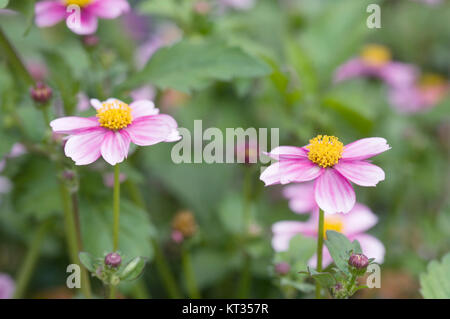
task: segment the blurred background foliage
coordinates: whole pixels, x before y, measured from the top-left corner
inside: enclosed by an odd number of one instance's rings
[[[280,128],[280,145],[305,145],[312,136],[322,133],[338,136],[345,143],[368,136],[382,136],[393,148],[374,161],[386,171],[386,180],[373,189],[356,187],[358,201],[367,204],[381,220],[370,232],[385,244],[386,254],[382,270],[382,287],[359,293],[356,297],[419,297],[419,277],[430,260],[439,259],[448,252],[450,221],[449,191],[450,187],[450,101],[448,97],[425,113],[399,114],[389,104],[385,85],[371,79],[357,79],[333,85],[333,73],[340,64],[357,55],[366,43],[380,43],[390,48],[395,60],[414,64],[424,71],[449,76],[450,40],[450,2],[432,6],[409,0],[386,1],[364,0],[259,0],[248,10],[213,10],[204,13],[194,10],[197,1],[144,0],[131,2],[133,9],[149,24],[144,39],[156,36],[161,25],[177,25],[182,40],[169,49],[160,49],[143,68],[136,67],[136,53],[144,41],[132,37],[122,18],[101,21],[97,34],[100,43],[93,47],[85,46],[81,38],[71,33],[63,23],[49,29],[39,29],[31,23],[27,6],[18,15],[0,15],[0,25],[26,62],[42,64],[47,68],[47,81],[54,90],[52,117],[81,113],[76,107],[79,92],[101,99],[112,96],[131,102],[130,90],[148,84],[156,87],[156,105],[192,132],[195,119],[203,119],[203,128],[252,127]],[[202,297],[243,297],[266,298],[310,296],[312,286],[298,275],[314,252],[315,241],[296,235],[286,253],[275,254],[271,246],[271,225],[278,220],[305,220],[305,216],[292,214],[278,187],[265,189],[259,178],[259,165],[227,164],[174,164],[170,158],[172,144],[136,149],[122,167],[127,179],[123,182],[120,251],[129,256],[142,255],[150,259],[140,282],[152,297],[161,298],[168,296],[154,262],[154,240],[166,256],[184,297],[190,292],[182,267],[184,252],[188,250],[194,275]],[[39,148],[32,148],[51,137],[40,112],[32,105],[27,86],[4,60],[0,60],[0,157],[5,156],[15,142],[25,143],[30,151],[25,155],[8,160],[2,175],[12,180],[12,190],[0,198],[0,270],[15,276],[35,231],[45,220],[51,223],[43,243],[39,259],[28,289],[27,297],[68,297],[72,293],[64,289],[67,258],[60,197],[55,165]],[[101,161],[93,165],[76,168],[80,219],[84,250],[98,256],[111,249],[112,189],[105,186],[103,177],[112,170]],[[177,212],[188,210],[194,215],[197,226],[195,234],[180,246],[171,240],[172,220]],[[371,3],[381,4],[382,29],[368,29],[366,6]],[[275,273],[274,264],[286,260],[291,266],[291,272],[283,277]],[[121,292],[128,297],[142,296],[134,283],[121,286]],[[218,1],[205,1],[214,9]],[[74,170],[69,159],[64,165]],[[91,109],[80,114],[94,114]]]

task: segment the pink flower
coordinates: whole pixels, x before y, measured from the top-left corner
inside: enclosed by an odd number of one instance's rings
[[[348,214],[334,214],[332,215],[325,213],[324,226],[325,235],[327,230],[333,230],[342,233],[351,241],[356,239],[360,243],[363,253],[370,258],[374,258],[378,263],[382,263],[384,258],[385,249],[382,243],[376,238],[364,233],[377,223],[378,219],[367,206],[357,203]],[[302,234],[303,236],[317,238],[318,226],[318,207],[316,206],[309,220],[305,222],[291,221],[281,221],[274,224],[272,228],[273,232],[272,246],[277,251],[284,251],[288,249],[291,238],[298,234]],[[324,247],[323,256],[323,266],[325,267],[331,263],[332,259],[326,247]],[[316,267],[316,255],[310,259],[308,264],[312,267]]]
[[[105,173],[103,176],[103,182],[105,186],[109,188],[113,188],[114,186],[114,177],[115,179],[114,173]],[[122,183],[127,179],[127,175],[124,173],[120,173],[119,176],[119,182]]]
[[[74,160],[76,165],[85,165],[95,162],[101,155],[109,164],[114,165],[121,162],[127,157],[129,148],[130,142],[140,146],[146,146],[164,142],[178,141],[181,137],[178,132],[176,122],[170,115],[159,114],[159,110],[155,108],[153,102],[146,100],[135,101],[129,105],[117,99],[111,98],[103,102],[95,99],[91,99],[91,104],[97,111],[97,116],[85,118],[73,116],[60,118],[52,121],[50,125],[55,133],[68,134],[68,139],[65,145],[65,154]]]
[[[388,49],[380,45],[368,45],[363,50],[360,56],[352,59],[340,66],[336,71],[334,77],[335,83],[357,77],[375,77],[382,80],[391,87],[402,87],[407,86],[414,82],[417,76],[417,69],[412,65],[399,62],[391,61],[391,55]]]
[[[255,0],[219,0],[219,2],[220,6],[225,7],[227,7],[240,10],[245,10],[249,9],[253,7],[255,3]]]
[[[69,29],[78,34],[83,35],[95,33],[98,25],[98,18],[109,19],[114,19],[126,12],[131,8],[126,0],[44,0],[36,3],[35,10],[35,22],[38,27],[47,27],[55,25],[66,18],[66,23]],[[72,8],[77,5],[80,10],[77,17],[78,11]]]
[[[448,81],[437,75],[430,75],[432,74],[423,76],[421,80],[409,86],[391,89],[389,93],[389,99],[392,106],[396,108],[399,112],[410,113],[424,111],[428,110],[440,102],[446,95],[449,91],[450,85]]]
[[[11,299],[13,295],[15,288],[15,284],[13,280],[10,276],[6,274],[0,273],[0,299]]]
[[[303,147],[281,146],[274,149],[267,155],[279,161],[271,165],[261,174],[260,178],[266,186],[280,183],[285,184],[293,182],[303,182],[315,180],[314,185],[314,194],[315,200],[321,209],[331,214],[340,212],[347,213],[352,209],[355,203],[355,192],[350,182],[363,186],[372,187],[385,178],[384,171],[379,167],[366,160],[391,148],[384,138],[375,137],[361,139],[345,146],[335,136],[320,135],[310,140],[310,144]]]
[[[259,150],[258,143],[257,139],[250,138],[249,140],[245,139],[245,141],[238,139],[235,149],[237,159],[237,163],[241,163],[250,164],[257,163],[257,162],[259,158]]]

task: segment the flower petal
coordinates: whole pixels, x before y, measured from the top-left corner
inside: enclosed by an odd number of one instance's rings
[[[71,12],[66,20],[66,23],[69,29],[70,29],[75,33],[81,35],[85,35],[94,33],[97,29],[98,25],[98,20],[96,16],[91,13],[84,8],[79,11],[79,16],[76,11]]]
[[[270,152],[265,154],[275,159],[280,159],[280,157],[289,158],[307,157],[307,152],[304,148],[292,146],[280,146],[275,148]]]
[[[289,205],[290,209],[296,213],[302,214],[305,213],[312,212],[317,205],[315,201],[314,192],[314,182],[304,182],[306,183],[297,184],[288,186],[283,189],[283,194],[289,201]]]
[[[100,127],[100,125],[96,117],[87,117],[89,118],[71,116],[69,117],[65,117],[56,119],[49,123],[55,133],[66,134],[76,134],[93,128]]]
[[[114,19],[126,12],[131,8],[126,0],[102,0],[100,1],[96,1],[85,8],[87,10],[93,15],[106,19]]]
[[[127,157],[129,149],[130,141],[130,137],[126,131],[122,130],[123,131],[110,131],[106,133],[105,137],[101,146],[101,153],[106,162],[113,166],[117,164],[122,162]]]
[[[315,198],[318,205],[321,209],[330,214],[337,213],[347,213],[355,206],[355,193],[350,183],[340,173],[333,169],[327,168],[319,178],[315,181]]]
[[[98,128],[92,129],[70,137],[67,141],[65,145],[65,155],[73,159],[76,165],[86,165],[96,161],[101,155],[100,149],[105,135],[108,131],[100,127]]]
[[[140,117],[144,116],[155,115],[159,113],[159,109],[155,108],[155,106],[153,102],[148,100],[139,100],[135,101],[129,105],[132,110],[132,116],[134,120],[135,120]]]
[[[280,163],[280,172],[281,170],[280,183],[285,184],[292,182],[301,182],[310,181],[320,176],[323,170],[317,165],[312,162],[308,159],[281,159],[279,163]]]
[[[356,77],[362,76],[368,73],[369,69],[361,58],[354,58],[350,60],[339,66],[335,72],[334,77],[334,82],[336,83],[350,79]]]
[[[308,222],[286,221],[282,221],[275,223],[272,227],[273,234],[272,243],[274,250],[279,251],[284,251],[288,249],[291,238],[298,234],[302,234],[307,236],[311,236],[312,232],[314,232],[314,225]]]
[[[348,213],[342,216],[343,224],[343,228],[342,233],[349,237],[351,237],[355,235],[363,232],[371,228],[378,223],[378,217],[366,206],[360,203],[356,203],[352,210]]]
[[[165,114],[157,114],[159,115],[146,116],[140,117],[136,120],[129,126],[125,129],[128,133],[131,139],[136,145],[145,146],[152,145],[161,142],[168,142],[173,141],[175,133],[177,130],[177,124],[175,120],[170,116]]]
[[[66,16],[66,6],[59,1],[49,0],[51,1],[40,1],[35,4],[35,22],[38,27],[47,27],[52,26],[63,20]]]
[[[357,185],[364,186],[368,187],[377,185],[377,183],[385,179],[385,174],[383,170],[379,167],[375,165],[365,161],[341,161],[333,167],[346,178]]]
[[[361,160],[369,158],[377,155],[390,149],[391,148],[387,143],[386,139],[378,137],[373,137],[369,138],[364,138],[356,141],[345,146],[343,152],[341,160]]]
[[[368,234],[359,234],[350,239],[352,240],[356,239],[360,243],[363,254],[370,258],[375,258],[376,263],[383,263],[384,259],[385,252],[385,248],[382,242],[373,236]]]
[[[90,99],[90,102],[91,104],[94,108],[95,109],[97,110],[101,108],[102,106],[101,100],[100,102],[98,99]]]
[[[0,194],[8,193],[12,189],[12,185],[11,181],[7,178],[3,176],[0,176]]]
[[[322,259],[322,268],[325,268],[333,262],[333,260],[326,246],[323,246]],[[315,255],[309,259],[311,260],[308,261],[308,266],[315,268],[317,267],[317,254],[313,254]]]

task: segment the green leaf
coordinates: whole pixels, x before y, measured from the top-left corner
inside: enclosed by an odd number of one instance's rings
[[[307,293],[311,293],[315,290],[315,286],[311,284],[307,283],[294,281],[290,279],[286,278],[281,278],[280,283],[281,286],[289,286],[294,288],[302,292]]]
[[[322,287],[328,287],[328,288],[333,286],[336,284],[336,280],[332,274],[327,272],[318,272],[308,267],[308,269],[310,276],[316,280]]]
[[[220,41],[215,40],[193,41],[184,40],[172,46],[160,49],[149,61],[143,70],[131,76],[121,87],[123,89],[128,89],[140,86],[146,83],[151,83],[162,89],[171,88],[181,91],[186,92],[205,88],[214,81],[228,81],[235,78],[248,78],[264,76],[270,73],[270,68],[266,63],[255,57],[249,55],[239,48],[235,47],[230,47]]]
[[[2,9],[6,8],[7,4],[8,6],[9,0],[0,0],[0,9]]]
[[[424,298],[429,299],[450,299],[450,253],[447,253],[443,258],[441,263],[435,260],[430,262],[427,267],[427,272],[420,275],[420,281],[421,287],[420,291]]]
[[[361,253],[361,249],[359,243],[355,240],[353,243],[348,240],[346,236],[338,232],[328,230],[326,233],[327,239],[326,238],[325,243],[336,265],[340,270],[346,274],[350,274],[348,267],[348,261],[352,252],[355,253]]]
[[[127,281],[131,281],[136,279],[143,273],[145,266],[146,262],[145,258],[141,257],[136,257],[130,261],[120,272],[118,275],[121,280]]]
[[[79,255],[79,259],[82,264],[91,272],[94,272],[95,270],[95,260],[92,256],[92,255],[86,252],[80,252]]]
[[[24,35],[26,35],[30,29],[33,24],[34,17],[35,11],[35,0],[14,0],[9,4],[8,9],[14,10],[19,12],[24,15],[25,19],[25,24],[24,22],[25,30]],[[6,3],[10,2],[7,0]],[[0,4],[0,9],[1,7],[1,2]]]

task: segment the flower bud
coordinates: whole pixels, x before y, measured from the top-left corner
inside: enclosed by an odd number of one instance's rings
[[[117,253],[109,253],[105,258],[104,263],[105,261],[105,264],[111,267],[115,268],[119,267],[122,261],[121,256]]]
[[[35,86],[30,89],[30,94],[33,100],[38,103],[43,103],[41,104],[48,102],[52,96],[52,89],[42,82],[38,82]]]
[[[289,273],[290,269],[290,265],[288,263],[284,262],[280,262],[275,265],[275,272],[280,275],[285,275]]]
[[[368,257],[362,254],[352,254],[349,259],[348,263],[352,268],[353,271],[358,275],[363,275],[366,271],[368,264],[369,266],[369,261]]]
[[[184,238],[192,237],[195,233],[197,229],[197,226],[194,215],[190,211],[184,210],[186,211],[181,211],[176,214],[172,222],[172,227],[174,231],[177,231],[181,233]]]
[[[88,47],[93,47],[97,45],[99,41],[99,40],[98,36],[94,35],[85,35],[87,36],[83,36],[82,40],[84,45]]]

